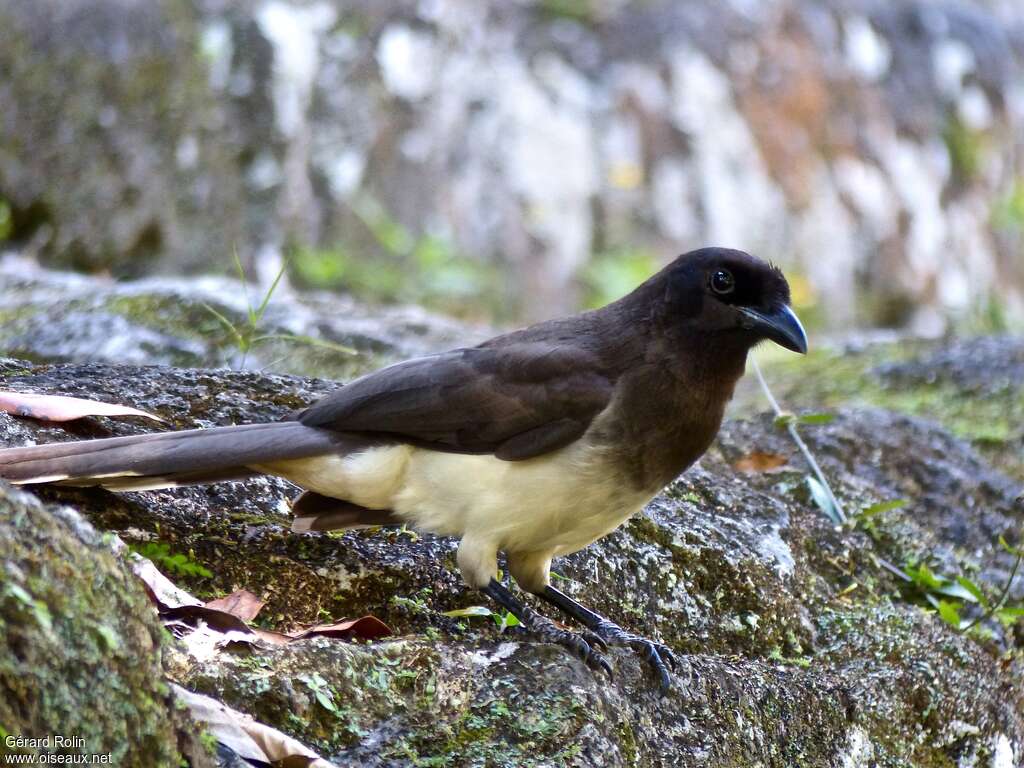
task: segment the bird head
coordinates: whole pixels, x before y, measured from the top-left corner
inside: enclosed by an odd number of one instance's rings
[[[680,256],[666,270],[668,281],[666,308],[675,322],[697,331],[736,341],[747,349],[764,340],[772,341],[789,350],[806,354],[807,341],[804,329],[790,306],[790,289],[785,277],[778,268],[743,251],[721,248],[704,248]]]

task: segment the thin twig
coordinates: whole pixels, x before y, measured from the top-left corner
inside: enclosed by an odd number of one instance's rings
[[[786,426],[788,432],[799,449],[819,482],[827,494],[830,502],[836,511],[840,523],[844,523],[848,520],[845,512],[839,501],[835,496],[830,485],[817,462],[797,431],[795,423],[790,421]],[[754,370],[763,392],[777,417],[782,417],[786,415],[772,394],[755,358],[752,362]]]
[[[841,522],[846,522],[847,518],[843,508],[835,496],[830,484],[807,446],[799,435],[794,422],[790,421],[786,426],[791,437],[802,453],[821,485],[825,490]],[[782,417],[786,414],[781,408],[770,389],[757,362],[754,358],[752,364],[764,394],[777,417]],[[885,569],[907,583],[913,580],[904,571],[886,559],[875,554],[875,560]]]

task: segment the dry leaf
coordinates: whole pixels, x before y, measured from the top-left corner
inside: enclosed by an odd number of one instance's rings
[[[299,640],[320,636],[347,640],[360,639],[369,641],[388,636],[394,633],[384,622],[371,615],[356,619],[343,621],[338,623],[318,625],[301,630],[297,632],[285,633],[254,627],[253,632],[262,639],[272,644],[279,645],[285,645]]]
[[[259,638],[273,645],[286,645],[296,640],[293,636],[272,630],[269,630],[253,626],[252,630]]]
[[[330,637],[344,639],[350,639],[354,637],[366,640],[372,640],[392,635],[392,630],[383,622],[370,614],[360,618],[327,625],[317,625],[290,636],[297,640],[318,636]]]
[[[56,422],[64,422],[91,416],[138,416],[162,422],[163,420],[152,414],[126,406],[65,396],[0,391],[0,410],[16,416]]]
[[[129,559],[130,566],[135,574],[143,583],[150,598],[161,612],[185,605],[201,606],[202,602],[175,585],[161,573],[151,561],[133,552]]]
[[[222,633],[235,632],[250,636],[254,634],[245,622],[233,615],[224,611],[210,608],[202,605],[184,605],[169,609],[160,612],[160,618],[166,622],[176,621],[195,626],[202,622],[212,629]]]
[[[176,698],[187,706],[193,718],[206,725],[209,732],[220,742],[246,760],[297,768],[302,765],[314,768],[336,768],[333,764],[325,760],[300,742],[271,727],[256,721],[250,716],[226,706],[210,697],[188,691],[172,682],[171,686]]]
[[[143,582],[149,597],[157,607],[160,618],[171,632],[184,641],[197,658],[206,658],[217,648],[234,642],[251,643],[259,638],[273,645],[285,645],[298,640],[319,636],[348,640],[359,639],[370,641],[393,634],[392,630],[382,621],[371,615],[336,623],[316,625],[293,633],[283,633],[251,626],[247,623],[256,617],[265,603],[253,593],[242,588],[229,595],[203,604],[191,595],[177,587],[159,571],[151,561],[135,553],[130,559],[132,569]],[[210,632],[218,633],[219,637],[210,636]]]
[[[255,634],[232,631],[224,633],[213,629],[201,622],[195,627],[183,622],[176,621],[163,624],[167,629],[178,638],[185,647],[192,658],[200,662],[209,661],[218,657],[224,647],[233,644],[243,644],[251,647],[257,639]]]
[[[754,451],[734,462],[732,466],[738,471],[749,473],[757,473],[768,472],[779,469],[788,463],[788,457],[783,455],[773,453],[758,451]]]
[[[250,591],[244,589],[240,589],[227,596],[210,601],[205,604],[205,608],[226,612],[246,622],[252,622],[266,603]]]

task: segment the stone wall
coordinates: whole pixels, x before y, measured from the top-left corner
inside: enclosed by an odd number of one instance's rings
[[[443,243],[442,257],[487,265],[510,284],[497,291],[507,317],[539,317],[571,309],[579,302],[579,274],[603,254],[651,254],[658,260],[707,242],[742,247],[775,259],[797,276],[798,300],[834,326],[856,321],[938,330],[950,319],[980,313],[995,296],[1000,313],[1024,317],[1024,159],[1024,11],[1016,2],[885,2],[881,0],[633,2],[602,0],[376,2],[173,0],[12,0],[0,12],[0,113],[0,195],[9,208],[7,235],[49,261],[118,274],[226,269],[234,247],[249,262],[300,246],[334,249],[363,258],[418,263],[427,274],[439,273],[423,243]]]

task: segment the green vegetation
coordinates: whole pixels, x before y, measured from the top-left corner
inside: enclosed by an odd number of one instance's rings
[[[233,322],[215,308],[204,303],[204,308],[226,329],[241,355],[240,367],[244,368],[249,353],[255,345],[280,340],[328,348],[334,351],[353,355],[358,354],[353,349],[324,340],[302,335],[283,333],[261,334],[260,329],[264,315],[287,267],[282,266],[258,305],[254,305],[248,294],[246,275],[236,252],[234,258],[236,268],[246,294],[247,314],[244,322],[240,323]]]
[[[455,618],[491,617],[501,631],[509,627],[517,626],[521,623],[516,616],[505,610],[494,611],[486,606],[476,605],[445,611],[444,615]]]
[[[602,306],[623,296],[644,281],[658,270],[659,264],[653,252],[642,249],[623,248],[610,250],[596,254],[585,268],[582,279],[585,290],[584,299],[586,308],[594,308]]]
[[[1024,548],[1010,547],[1002,536],[999,542],[1003,549],[1015,557],[1015,561],[1007,580],[997,596],[993,599],[986,595],[983,587],[963,574],[950,578],[935,572],[924,562],[910,562],[903,568],[909,579],[909,587],[905,592],[912,601],[932,605],[943,620],[959,631],[966,631],[979,626],[992,616],[1007,627],[1024,617],[1024,605],[1006,603],[1014,579],[1024,558]],[[981,610],[980,614],[969,620],[961,618],[965,608],[975,606]]]
[[[551,19],[565,19],[585,24],[594,24],[597,19],[597,9],[594,0],[540,0],[537,7],[543,15]]]
[[[508,305],[501,275],[496,267],[459,253],[450,241],[431,234],[414,235],[375,201],[365,197],[351,206],[371,239],[372,249],[360,248],[355,244],[340,242],[329,248],[297,247],[290,254],[292,273],[297,282],[307,287],[345,290],[366,300],[419,304],[460,317],[484,316],[507,320],[514,316],[514,308]]]
[[[0,197],[0,242],[7,240],[10,236],[13,230],[13,217],[10,205]]]
[[[949,117],[943,134],[950,160],[953,179],[960,185],[968,185],[974,181],[980,172],[985,158],[986,146],[984,133],[967,126],[956,114]]]
[[[1004,196],[994,202],[992,214],[992,223],[998,229],[1013,232],[1017,234],[1024,234],[1024,178],[1017,178],[1010,187]]]
[[[1024,462],[1017,466],[1003,447],[1019,437],[1024,423],[1024,390],[1008,385],[1004,390],[988,392],[983,396],[969,396],[954,382],[940,379],[896,384],[879,375],[875,368],[881,364],[905,362],[931,347],[928,343],[908,341],[897,345],[881,344],[870,346],[858,352],[832,349],[816,349],[797,361],[777,357],[764,365],[785,400],[815,408],[834,408],[840,406],[875,406],[936,421],[958,436],[971,441],[984,453],[1010,472],[1024,476]]]
[[[882,558],[876,558],[880,565],[904,580],[903,597],[912,603],[933,608],[942,620],[958,631],[966,631],[977,627],[984,621],[993,617],[1008,626],[1024,616],[1024,605],[1007,605],[1007,598],[1024,556],[1024,548],[1010,546],[1002,536],[998,541],[1003,549],[1015,557],[1014,565],[998,597],[991,599],[985,594],[984,588],[963,573],[951,578],[937,573],[927,561],[912,559],[904,565],[902,572]],[[823,424],[832,420],[830,414],[815,414],[799,417],[783,412],[755,360],[754,368],[765,395],[777,415],[774,425],[787,430],[811,466],[813,474],[806,476],[812,498],[823,514],[836,524],[848,524],[862,529],[878,543],[883,539],[877,524],[878,517],[903,507],[908,503],[906,499],[894,499],[869,505],[848,520],[827,479],[795,428],[798,423]],[[980,608],[982,612],[971,620],[962,618],[964,610],[972,606]]]
[[[141,544],[131,545],[131,550],[150,560],[156,565],[171,574],[187,577],[200,577],[207,578],[212,577],[213,573],[197,562],[194,555],[191,551],[186,554],[178,553],[172,554],[168,544],[161,542],[146,542]]]

